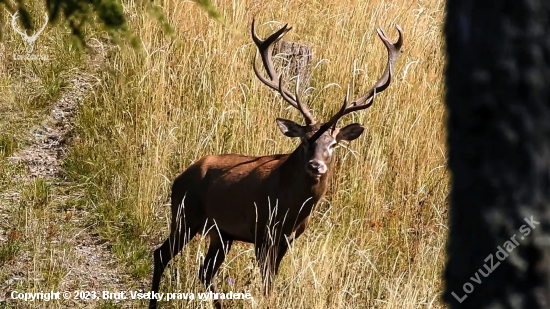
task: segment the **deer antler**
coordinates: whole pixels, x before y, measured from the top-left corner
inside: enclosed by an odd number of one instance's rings
[[[355,100],[348,106],[349,85],[343,105],[340,109],[323,127],[329,128],[330,127],[335,127],[338,120],[346,114],[368,108],[373,104],[375,95],[385,90],[390,85],[391,81],[392,70],[399,56],[400,50],[403,43],[403,35],[402,30],[397,24],[396,26],[399,36],[397,42],[393,43],[389,40],[383,30],[379,28],[377,31],[380,38],[386,47],[388,55],[388,61],[384,73],[374,86],[363,96]]]
[[[16,21],[19,16],[19,11],[17,11],[12,17],[12,21],[11,23],[14,30],[21,35],[27,37],[27,36],[26,32],[21,32],[18,28],[16,24]]]
[[[298,96],[299,90],[299,78],[296,84],[296,92],[295,97],[287,90],[283,87],[283,76],[277,77],[272,60],[272,54],[273,44],[282,38],[286,33],[293,28],[288,28],[288,24],[287,24],[264,40],[260,39],[255,32],[255,21],[253,18],[251,29],[252,38],[258,49],[265,69],[270,79],[268,79],[261,75],[257,66],[256,67],[257,53],[253,61],[253,68],[256,75],[260,80],[263,83],[274,90],[279,91],[284,100],[292,106],[300,111],[304,118],[307,125],[314,124],[315,121],[309,110],[301,102]]]
[[[40,33],[44,30],[47,25],[49,19],[47,13],[45,13],[45,22],[42,27],[39,31],[35,31],[35,32],[32,37],[33,38],[37,38]]]

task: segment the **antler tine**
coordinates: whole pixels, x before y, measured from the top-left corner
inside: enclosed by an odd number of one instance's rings
[[[304,115],[306,123],[307,125],[315,123],[315,120],[311,114],[306,106],[302,104],[298,94],[299,94],[300,77],[298,74],[297,78],[295,90],[295,96],[297,105],[299,108],[300,112]],[[282,76],[281,74],[281,78],[282,80]]]
[[[11,23],[14,30],[21,35],[26,36],[26,33],[21,32],[18,28],[16,24],[16,21],[19,16],[19,11],[17,11],[12,17],[12,23]]]
[[[397,42],[393,43],[389,40],[384,32],[381,28],[377,29],[378,34],[380,38],[386,47],[388,55],[388,60],[387,65],[384,72],[382,76],[378,81],[364,96],[359,98],[353,102],[350,107],[345,110],[344,115],[352,112],[370,107],[373,104],[363,104],[372,98],[375,94],[383,91],[390,85],[391,81],[392,69],[399,56],[400,50],[403,43],[403,35],[402,30],[399,25],[396,25],[396,29],[398,30],[399,37]]]
[[[49,19],[47,13],[45,13],[45,22],[42,27],[39,31],[35,31],[35,34],[34,32],[33,37],[38,37],[39,34],[40,36],[40,33],[44,30],[47,25]]]
[[[298,96],[299,90],[299,82],[297,82],[296,89],[296,95],[294,96],[287,90],[283,87],[282,76],[278,78],[274,67],[271,55],[274,43],[281,39],[286,33],[293,28],[289,28],[287,24],[264,40],[260,39],[255,32],[255,19],[252,20],[251,30],[252,38],[258,49],[258,51],[253,61],[253,68],[256,75],[260,80],[263,83],[274,90],[280,92],[284,100],[288,102],[292,106],[300,111],[308,125],[315,123],[315,121],[308,109],[300,101]],[[257,58],[258,52],[261,56],[262,60],[265,69],[269,77],[269,79],[261,75],[257,66]]]
[[[347,89],[346,96],[343,104],[339,111],[333,116],[332,116],[330,120],[322,125],[313,135],[309,140],[313,142],[319,138],[325,132],[330,129],[333,131],[335,130],[336,124],[339,118],[341,118],[346,108],[348,100],[349,94],[349,85],[348,83]]]
[[[344,114],[345,111],[348,104],[348,100],[349,96],[350,85],[348,84],[345,98],[343,104],[338,112],[330,119],[328,123],[332,125],[332,129],[333,131],[336,127],[336,124],[339,118],[341,118]]]
[[[296,108],[301,112],[305,119],[307,125],[309,125],[315,123],[315,122],[311,114],[310,114],[308,109],[304,106],[300,100],[298,95],[299,91],[299,76],[298,76],[296,84],[296,88],[295,90],[296,94],[295,99],[289,96],[285,91],[283,87],[283,73],[279,78],[279,91],[284,100],[288,102],[293,102],[296,104]]]
[[[346,94],[346,99],[343,106],[337,114],[333,116],[329,122],[334,127],[339,119],[343,116],[352,112],[368,108],[373,105],[374,97],[375,95],[385,90],[390,85],[391,81],[392,70],[399,56],[400,50],[403,43],[403,35],[402,30],[399,25],[396,25],[396,29],[398,30],[399,36],[398,40],[394,43],[389,40],[384,32],[381,28],[377,29],[378,34],[387,49],[388,59],[387,65],[384,72],[381,77],[373,87],[363,96],[351,103],[349,107],[345,107],[347,104],[347,98],[348,94]],[[348,86],[348,93],[349,91],[349,84]]]
[[[251,31],[252,37],[261,55],[262,61],[271,81],[276,81],[277,79],[276,73],[273,64],[271,54],[272,49],[274,44],[283,37],[286,33],[293,28],[288,28],[288,24],[285,24],[282,28],[270,35],[267,39],[263,40],[258,37],[255,32],[255,19],[253,19],[251,27]],[[278,81],[274,83],[268,81],[264,78],[268,82],[268,86],[275,90],[278,90],[277,85]],[[255,72],[258,72],[256,66],[254,66]]]

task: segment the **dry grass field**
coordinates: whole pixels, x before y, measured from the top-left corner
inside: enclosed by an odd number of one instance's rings
[[[258,34],[264,36],[286,23],[294,28],[284,39],[309,45],[313,51],[312,80],[304,96],[317,119],[327,120],[340,106],[350,82],[352,98],[360,96],[370,88],[384,70],[387,54],[375,31],[380,26],[393,41],[397,38],[396,23],[403,28],[405,41],[391,87],[377,97],[374,107],[342,119],[340,126],[359,121],[367,130],[358,140],[337,148],[337,163],[326,197],[316,208],[309,229],[294,244],[283,261],[273,295],[264,298],[251,244],[236,243],[218,275],[218,288],[224,292],[250,291],[254,299],[225,302],[231,308],[443,308],[440,298],[447,231],[447,197],[449,190],[445,143],[443,90],[444,54],[442,35],[444,0],[404,1],[213,1],[224,22],[213,20],[193,1],[169,0],[155,2],[174,29],[170,35],[143,2],[122,1],[132,29],[142,42],[138,50],[123,44],[104,53],[105,68],[93,72],[86,57],[72,47],[68,30],[51,28],[42,35],[36,49],[48,50],[51,62],[23,62],[0,57],[0,108],[5,116],[0,122],[0,267],[0,292],[17,291],[108,290],[148,290],[152,273],[152,250],[167,237],[170,217],[169,192],[172,180],[191,163],[208,154],[235,153],[261,155],[291,152],[299,143],[282,135],[274,122],[277,116],[302,122],[301,115],[255,77],[251,64],[255,51],[249,32],[252,18],[256,17]],[[30,178],[26,165],[9,159],[32,126],[50,114],[52,104],[71,86],[70,80],[82,74],[89,76],[94,88],[86,94],[74,118],[60,177]],[[160,292],[205,292],[195,275],[207,248],[207,239],[196,237],[165,270]],[[42,302],[40,306],[56,308],[76,307],[143,308],[146,302],[128,300],[119,302]],[[0,45],[0,54],[15,49],[23,50],[20,37],[10,31],[10,18],[4,19],[0,27],[7,29]],[[166,308],[211,308],[211,303],[196,300],[160,302]],[[86,28],[87,41],[107,45],[103,30]],[[0,307],[15,308],[38,305],[12,301],[8,294],[0,296]],[[36,76],[37,81],[29,82],[29,76]]]

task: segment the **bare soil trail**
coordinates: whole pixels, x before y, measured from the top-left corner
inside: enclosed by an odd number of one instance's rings
[[[72,200],[82,198],[83,194],[76,184],[66,181],[62,164],[69,148],[74,118],[81,104],[89,96],[94,95],[94,85],[100,82],[97,74],[107,67],[106,57],[109,50],[115,48],[110,42],[92,39],[87,42],[89,48],[85,55],[87,71],[73,73],[60,98],[51,105],[51,115],[40,126],[40,138],[34,138],[30,144],[12,154],[8,159],[11,164],[20,165],[23,172],[14,176],[17,184],[0,193],[0,246],[5,245],[12,237],[21,238],[21,250],[13,259],[2,265],[0,272],[0,307],[26,307],[32,305],[11,300],[10,291],[29,292],[39,292],[43,289],[54,287],[54,291],[104,291],[117,292],[130,290],[123,282],[128,275],[121,273],[123,268],[115,263],[116,259],[105,243],[93,231],[93,227],[86,218],[89,210],[62,206]],[[22,199],[24,188],[31,186],[38,179],[42,179],[50,188],[52,203],[58,206],[46,210],[50,213],[37,220],[46,222],[24,223],[25,228],[18,231],[12,227],[14,222],[23,220],[20,213],[25,212]],[[80,301],[62,301],[60,307],[94,307],[102,302],[95,302],[84,304]],[[39,236],[41,231],[34,232],[26,229],[47,226],[46,236]],[[27,291],[32,285],[37,291]]]

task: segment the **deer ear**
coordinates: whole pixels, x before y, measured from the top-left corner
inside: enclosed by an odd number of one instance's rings
[[[351,141],[359,137],[364,131],[364,127],[358,123],[354,123],[349,125],[345,127],[340,129],[336,137],[336,141],[338,142],[342,140],[349,141]]]
[[[285,136],[292,137],[301,137],[305,136],[306,131],[306,127],[298,124],[293,121],[285,119],[279,118],[277,118],[276,121],[281,131]]]

